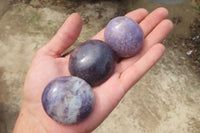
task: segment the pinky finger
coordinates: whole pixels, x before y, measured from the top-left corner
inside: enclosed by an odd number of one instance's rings
[[[164,45],[163,45],[159,43],[157,44],[156,44],[146,52],[146,54],[142,57],[135,63],[131,65],[125,70],[121,73],[120,78],[122,87],[126,90],[124,91],[127,92],[129,88],[131,88],[146,72],[161,58],[164,53],[165,49]]]

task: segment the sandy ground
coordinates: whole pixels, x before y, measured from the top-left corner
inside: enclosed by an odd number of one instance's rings
[[[162,59],[130,90],[117,107],[109,116],[93,133],[120,133],[124,132],[129,133],[199,133],[200,129],[200,79],[199,75],[192,67],[190,63],[184,63],[189,59],[186,53],[176,48],[172,47],[169,40],[178,36],[182,36],[187,37],[189,32],[189,23],[195,18],[196,12],[190,4],[186,3],[175,5],[170,5],[154,4],[142,0],[133,4],[130,8],[127,4],[127,11],[141,7],[145,7],[150,11],[159,6],[164,6],[170,10],[170,18],[182,16],[183,22],[179,25],[175,25],[175,31],[163,42],[167,47],[166,52]],[[69,11],[57,4],[46,6],[41,6],[38,0],[31,1],[29,5],[18,3],[10,6],[3,0],[1,0],[0,5],[4,4],[9,7],[7,11],[0,6],[2,13],[0,21],[0,80],[0,133],[11,133],[21,106],[23,96],[22,92],[25,76],[35,52],[48,42],[72,11],[78,12],[83,17],[84,23],[83,29],[76,43],[77,44],[89,39],[105,26],[110,19],[121,13],[118,2],[112,2],[106,1],[89,4],[86,2],[79,5],[70,6]],[[190,13],[188,21],[185,16]]]

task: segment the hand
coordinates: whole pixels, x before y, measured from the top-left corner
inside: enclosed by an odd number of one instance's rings
[[[158,61],[163,55],[165,48],[160,42],[165,38],[172,29],[173,25],[170,21],[166,19],[168,13],[166,9],[162,8],[158,8],[149,14],[145,9],[138,9],[127,14],[126,15],[139,23],[144,33],[145,38],[142,50],[138,54],[133,57],[125,59],[116,64],[116,68],[114,74],[104,83],[98,86],[93,89],[95,97],[95,104],[92,112],[88,118],[78,124],[68,125],[63,125],[56,122],[47,116],[42,107],[41,98],[42,93],[46,85],[53,79],[59,76],[65,76],[69,75],[68,67],[69,55],[61,58],[61,54],[69,47],[73,44],[79,35],[82,27],[82,21],[80,16],[75,13],[70,16],[50,42],[40,49],[36,53],[26,78],[24,86],[24,96],[23,105],[19,116],[15,126],[14,133],[21,133],[25,132],[34,133],[47,133],[68,133],[90,132],[96,128],[109,114],[116,106],[129,89]],[[103,33],[104,35],[104,29],[92,38],[97,39],[104,40]]]

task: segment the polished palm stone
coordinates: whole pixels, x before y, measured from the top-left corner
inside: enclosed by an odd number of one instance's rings
[[[116,52],[118,56],[123,57],[130,57],[134,55],[139,52],[139,51],[142,47],[143,39],[143,32],[139,25],[133,20],[125,16],[120,16],[111,20],[107,25],[105,29],[104,38],[105,38],[105,42]]]
[[[64,77],[59,77],[51,81],[46,87],[42,95],[42,104],[45,111],[51,118],[60,123],[65,124],[71,124],[80,122],[88,116],[92,110],[94,102],[94,95],[92,89],[89,84],[82,79],[78,78],[79,77],[67,76],[62,76]]]
[[[70,56],[69,63],[69,70],[71,74],[71,75],[79,77],[83,79],[88,82],[91,86],[95,86],[99,85],[104,82],[111,76],[114,71],[115,65],[115,58],[113,50],[104,42],[99,40],[89,40],[81,44],[75,49],[73,51]]]

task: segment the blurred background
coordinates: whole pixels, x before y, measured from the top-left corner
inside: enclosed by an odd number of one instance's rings
[[[35,52],[50,40],[68,16],[73,12],[77,12],[81,15],[84,22],[83,29],[80,36],[74,45],[76,45],[89,39],[105,26],[111,18],[121,15],[138,8],[145,8],[150,12],[159,6],[166,7],[169,11],[169,18],[174,24],[174,31],[162,42],[166,47],[166,51],[163,57],[125,96],[117,107],[108,117],[93,133],[120,133],[124,132],[129,133],[200,133],[200,0],[0,0],[0,91],[0,133],[11,133],[12,131],[22,103],[23,93],[23,85],[25,77]]]

